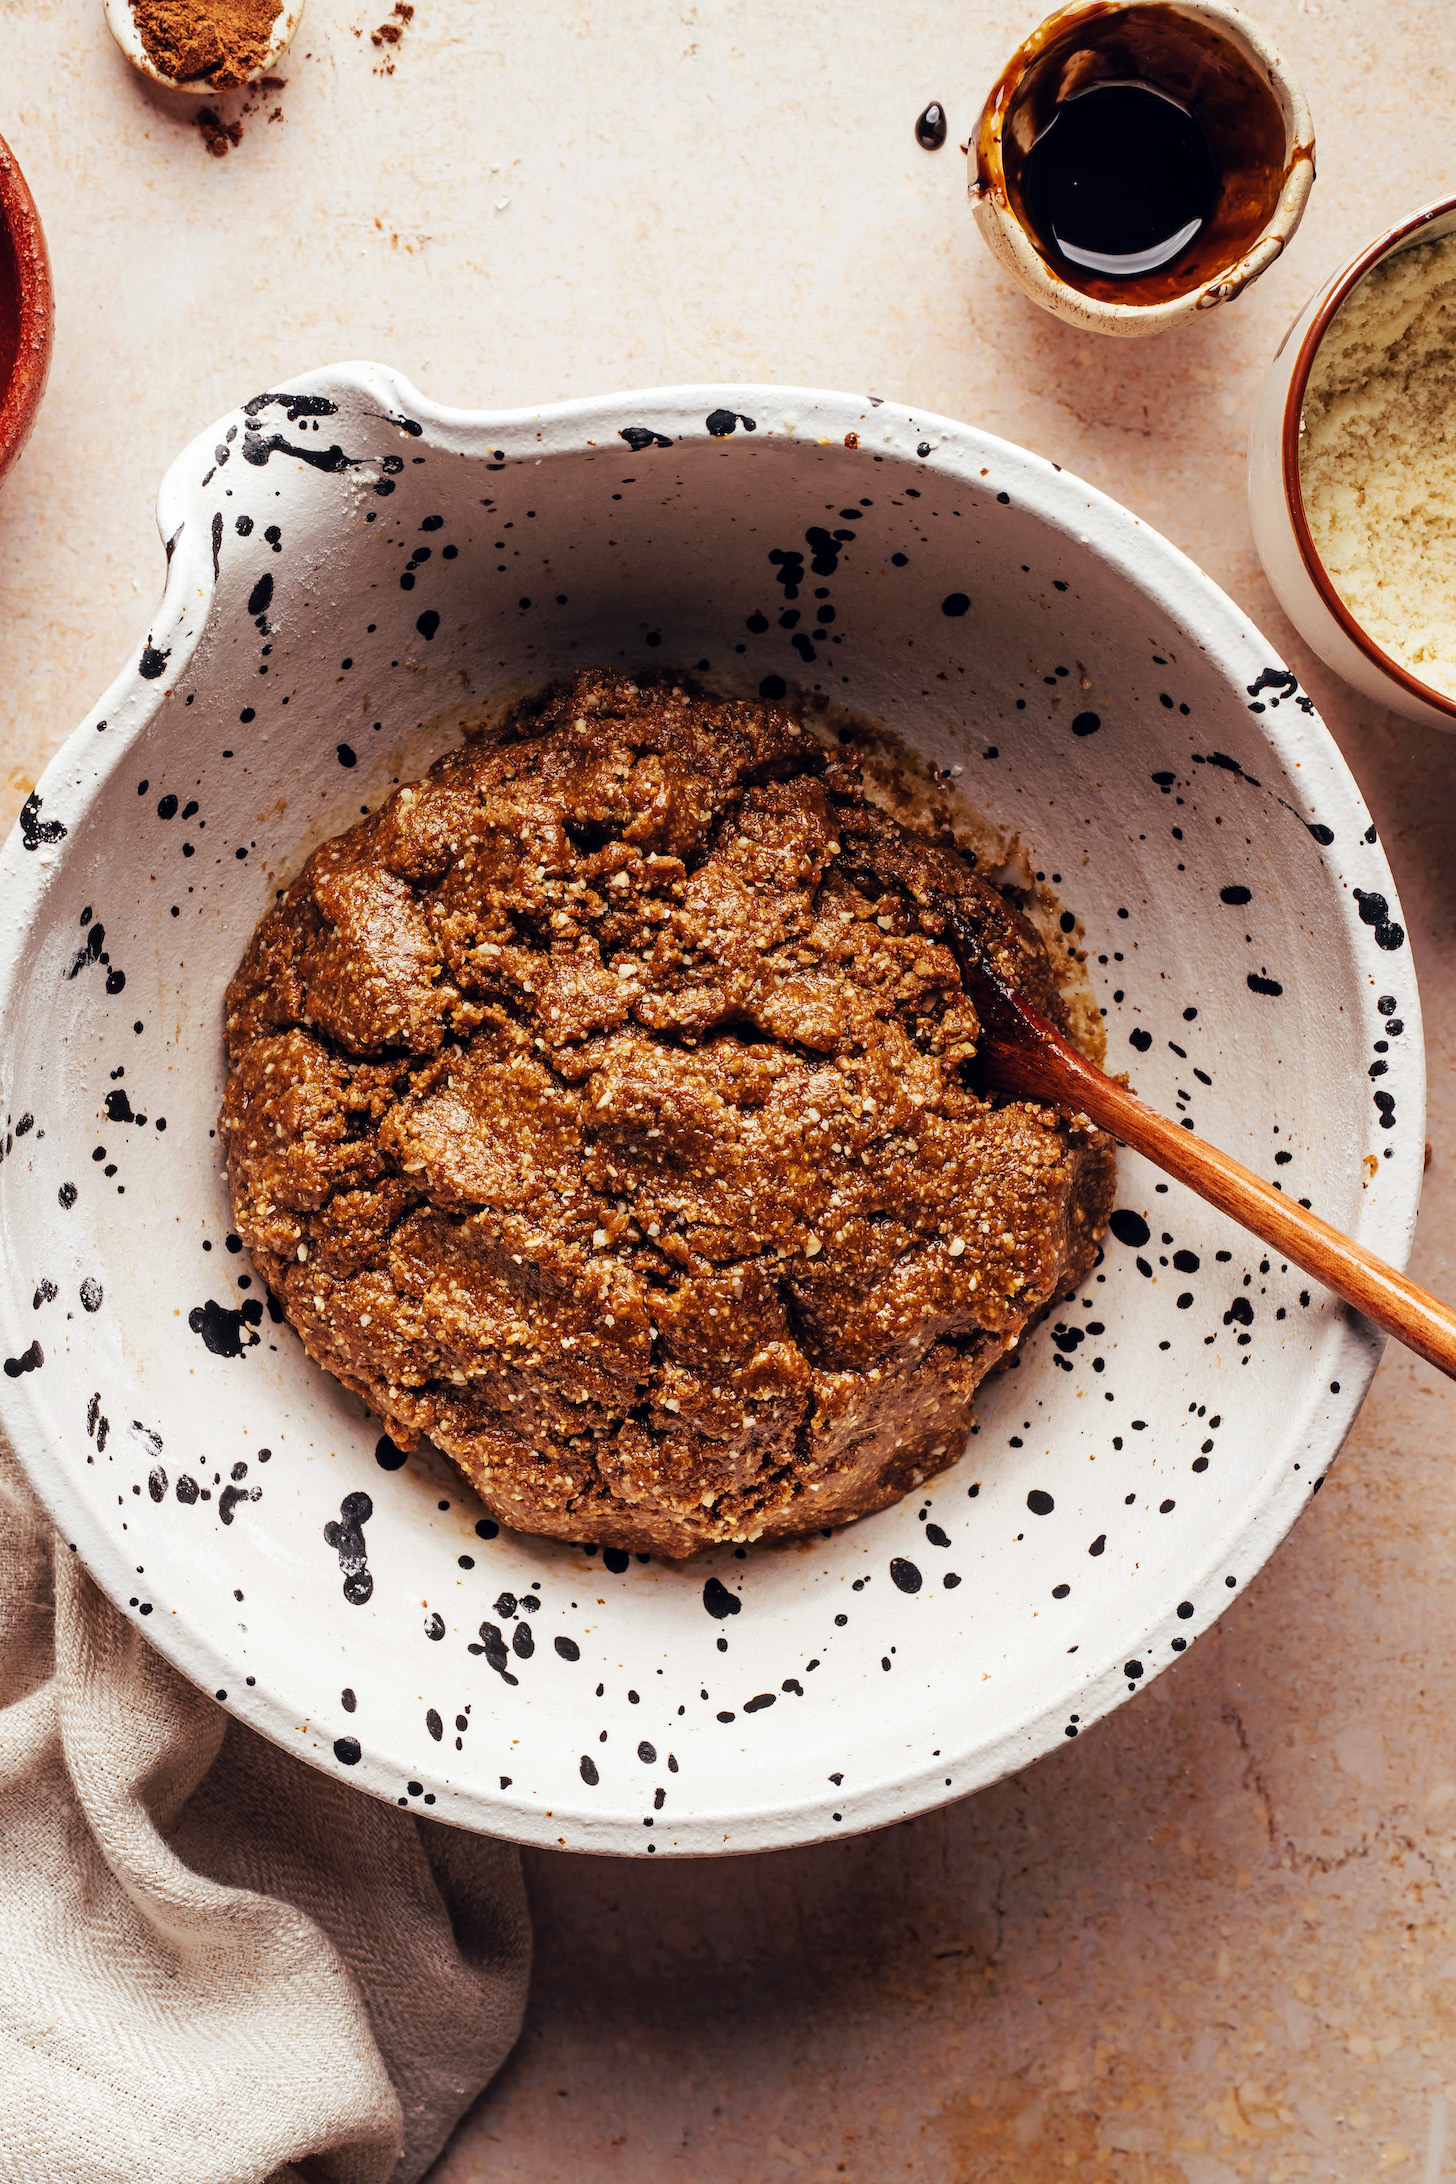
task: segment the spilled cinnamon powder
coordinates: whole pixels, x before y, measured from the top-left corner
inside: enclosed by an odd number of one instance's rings
[[[254,114],[259,108],[253,103],[245,101],[237,111],[233,119],[228,120],[212,106],[202,106],[194,116],[194,123],[209,153],[216,157],[222,157],[241,142],[243,134],[242,117]],[[265,97],[285,88],[287,79],[270,75],[262,77],[254,88]],[[266,118],[271,123],[283,119],[282,106],[274,106]]]
[[[209,152],[216,157],[225,157],[231,146],[236,146],[241,140],[243,132],[241,121],[225,122],[213,108],[203,107],[196,116],[195,123]]]
[[[280,0],[130,0],[136,27],[145,51],[160,72],[180,82],[204,77],[218,89],[242,86],[267,57],[275,23],[281,11]]]
[[[382,50],[382,60],[375,73],[394,74],[394,58],[390,49],[398,46],[405,28],[413,20],[415,9],[409,0],[395,0],[390,16],[370,34],[370,42],[376,48]]]

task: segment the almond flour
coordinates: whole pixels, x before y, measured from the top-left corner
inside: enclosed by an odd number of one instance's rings
[[[1301,418],[1301,485],[1313,543],[1335,588],[1359,624],[1389,656],[1430,687],[1456,697],[1456,243],[1455,237],[1400,252],[1377,265],[1344,301],[1323,338],[1310,375]]]

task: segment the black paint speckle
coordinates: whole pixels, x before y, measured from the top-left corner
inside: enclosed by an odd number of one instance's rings
[[[509,1685],[515,1686],[519,1680],[509,1669],[510,1656],[501,1630],[495,1623],[487,1621],[480,1626],[479,1634],[480,1644],[469,1649],[474,1653],[483,1654],[489,1666]]]
[[[218,1502],[219,1521],[228,1526],[232,1524],[236,1507],[251,1502],[256,1502],[262,1498],[262,1488],[257,1486],[249,1488],[236,1484],[229,1484],[222,1488]],[[247,1470],[245,1465],[234,1466],[235,1473]]]
[[[33,790],[23,804],[18,820],[23,846],[27,851],[34,851],[43,845],[55,843],[65,839],[68,829],[58,820],[41,820],[42,798]]]
[[[1404,945],[1405,933],[1403,926],[1389,918],[1389,905],[1387,899],[1377,892],[1368,892],[1357,888],[1353,890],[1362,923],[1373,929],[1377,947],[1392,953]]]
[[[362,1492],[352,1492],[342,1500],[339,1520],[331,1520],[323,1527],[323,1536],[327,1544],[337,1551],[343,1581],[343,1596],[352,1605],[361,1606],[367,1603],[373,1593],[373,1578],[367,1567],[363,1527],[374,1514],[371,1496]]]
[[[225,1358],[241,1356],[245,1347],[243,1331],[247,1330],[247,1347],[257,1346],[259,1338],[252,1328],[262,1318],[263,1306],[256,1300],[251,1300],[239,1309],[226,1308],[209,1299],[204,1305],[192,1308],[187,1321],[192,1331],[201,1336],[207,1349],[215,1355]]]

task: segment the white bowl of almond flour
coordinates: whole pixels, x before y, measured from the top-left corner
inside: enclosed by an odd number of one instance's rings
[[[1249,495],[1256,544],[1279,600],[1307,643],[1355,689],[1407,717],[1456,730],[1456,200],[1447,199],[1418,212],[1373,242],[1320,289],[1285,339],[1261,392],[1250,444]]]

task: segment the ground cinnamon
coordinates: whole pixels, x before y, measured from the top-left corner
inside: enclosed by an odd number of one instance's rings
[[[398,43],[403,33],[403,28],[413,19],[414,7],[405,0],[397,0],[391,12],[392,19],[380,24],[371,34],[371,43],[377,47]]]
[[[202,107],[195,117],[195,123],[209,152],[216,157],[225,156],[230,147],[240,143],[243,132],[241,122],[236,120],[228,124],[212,107]]]
[[[131,0],[136,28],[149,58],[162,73],[180,82],[204,77],[218,89],[243,85],[267,58],[281,0]]]
[[[413,20],[415,9],[410,0],[395,0],[390,16],[370,34],[372,45],[382,52],[381,62],[374,72],[380,74],[393,74],[395,63],[391,49],[399,44],[405,28]]]

